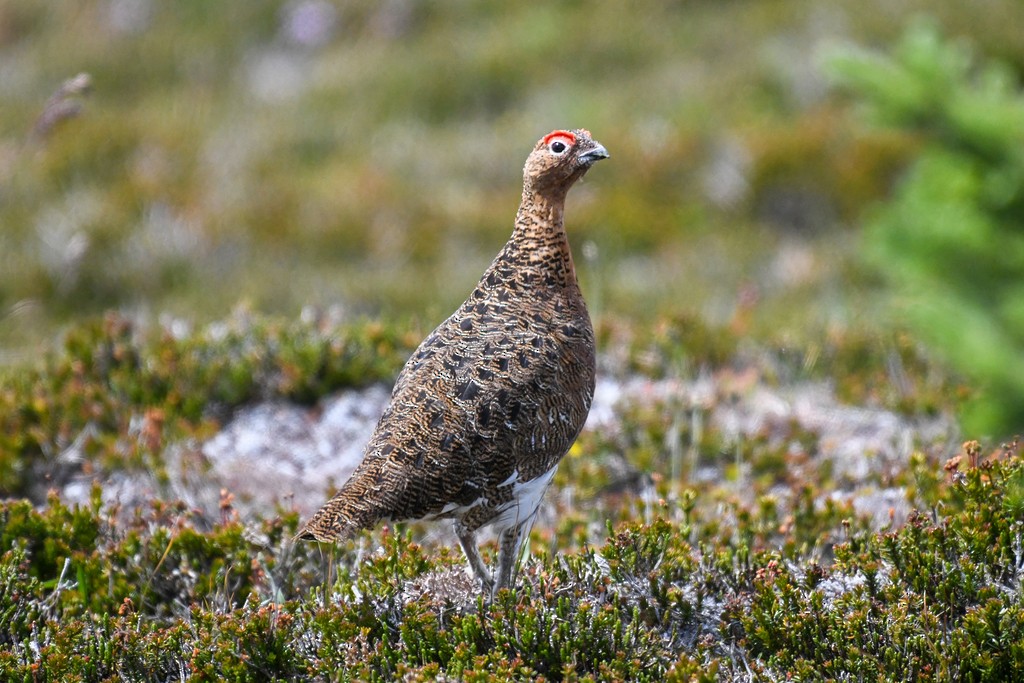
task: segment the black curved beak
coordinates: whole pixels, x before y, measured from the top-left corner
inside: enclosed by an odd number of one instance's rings
[[[609,158],[609,154],[603,145],[593,141],[593,147],[579,154],[578,157],[579,162],[586,165],[589,165],[599,160]]]

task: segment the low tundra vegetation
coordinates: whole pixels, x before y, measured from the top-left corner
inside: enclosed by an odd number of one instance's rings
[[[619,440],[589,430],[566,459],[546,503],[557,519],[538,524],[517,585],[488,605],[468,578],[458,549],[433,543],[418,524],[384,527],[337,548],[292,543],[300,515],[286,508],[241,516],[227,490],[213,512],[159,497],[137,510],[105,505],[99,483],[87,505],[69,505],[61,499],[61,470],[158,467],[167,443],[212,435],[237,406],[275,396],[308,403],[331,391],[393,376],[414,339],[380,324],[331,325],[318,318],[289,323],[240,314],[227,323],[191,331],[146,328],[116,315],[74,329],[34,369],[8,370],[3,393],[5,500],[0,510],[0,669],[7,680],[496,680],[754,680],[846,678],[881,680],[1005,680],[1023,667],[1024,463],[1018,442],[986,447],[970,441],[946,461],[924,446],[878,484],[899,490],[901,512],[885,519],[858,513],[854,498],[833,495],[831,469],[814,460],[815,434],[794,426],[782,448],[773,438],[754,439],[737,452],[723,452],[718,428],[709,423],[696,443],[698,465],[721,465],[719,481],[698,482],[694,470],[674,467],[661,412],[622,407]],[[952,410],[940,381],[926,374],[910,343],[833,338],[830,348],[789,361],[781,351],[740,349],[728,331],[688,329],[677,319],[643,332],[606,322],[605,334],[627,342],[618,371],[630,373],[647,363],[650,382],[674,373],[733,377],[752,366],[761,385],[830,377],[838,387],[857,378],[864,404],[889,402],[872,387],[892,353],[902,354],[908,386],[922,394],[889,408],[922,413]],[[722,338],[684,358],[664,353],[666,334]],[[68,447],[86,430],[91,435],[75,461],[67,461]],[[50,473],[49,493],[38,494],[40,474]]]

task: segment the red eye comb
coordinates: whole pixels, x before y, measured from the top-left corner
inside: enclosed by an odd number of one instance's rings
[[[553,139],[561,137],[567,139],[570,145],[575,144],[576,140],[576,136],[571,132],[562,130],[558,130],[546,135],[543,139],[543,145],[548,145]]]

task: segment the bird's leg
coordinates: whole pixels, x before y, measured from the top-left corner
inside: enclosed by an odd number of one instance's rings
[[[515,572],[528,547],[526,543],[536,517],[536,510],[527,518],[515,525],[501,532],[499,542],[499,549],[497,573],[493,588],[493,595],[496,595],[499,590],[510,586]]]
[[[456,522],[455,527],[455,531],[470,568],[481,583],[485,593],[489,594],[493,591],[494,581],[490,573],[480,555],[476,542],[475,533],[462,528],[460,524]]]

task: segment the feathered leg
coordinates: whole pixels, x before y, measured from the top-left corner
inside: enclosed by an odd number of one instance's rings
[[[470,568],[481,583],[485,593],[489,594],[493,591],[494,581],[490,573],[480,555],[476,542],[475,533],[464,529],[457,523],[455,525],[455,531]]]
[[[527,548],[527,541],[538,511],[534,510],[527,518],[517,524],[502,531],[499,540],[499,550],[497,574],[491,594],[496,595],[499,590],[510,586],[516,570],[524,555]]]

